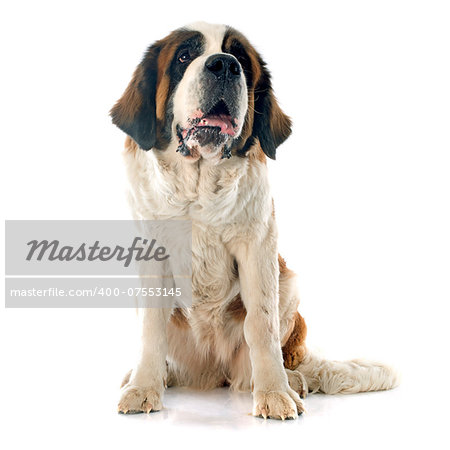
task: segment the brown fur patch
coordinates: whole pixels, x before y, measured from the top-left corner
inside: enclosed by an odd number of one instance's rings
[[[165,118],[165,114],[169,95],[170,83],[170,79],[168,74],[168,70],[177,48],[184,40],[197,34],[199,32],[184,30],[177,30],[158,42],[161,47],[161,51],[158,58],[158,62],[156,100],[156,116],[158,120],[163,121]]]
[[[292,121],[287,115],[283,113],[272,91],[270,94],[272,109],[271,107],[270,127],[274,136],[276,140],[284,141],[291,133]]]
[[[307,332],[306,324],[302,316],[297,311],[293,318],[294,326],[287,340],[282,349],[285,369],[295,370],[302,361],[306,353],[305,341]]]
[[[158,73],[157,80],[156,103],[156,116],[158,120],[164,120],[169,91],[170,81],[167,71],[169,67],[177,46],[182,40],[181,36],[177,36],[177,38],[170,40],[170,36],[165,39],[166,41],[161,50],[158,60]]]
[[[121,98],[116,103],[112,109],[111,114],[115,124],[128,123],[134,120],[136,114],[142,104],[142,97],[138,87],[141,82],[142,84],[143,76],[143,70],[140,64],[136,69],[131,80]]]
[[[247,155],[250,161],[254,161],[255,160],[263,163],[266,164],[267,160],[267,158],[262,149],[260,145],[258,140],[257,139],[254,145],[253,145],[247,153]]]
[[[163,76],[157,88],[156,99],[156,115],[157,119],[162,121],[164,119],[165,115],[166,106],[169,89],[169,79],[168,75],[163,75]]]
[[[179,308],[175,308],[171,316],[170,321],[172,324],[178,328],[182,329],[186,329],[190,326],[186,317],[183,311],[183,309]]]
[[[289,278],[295,276],[295,272],[294,272],[288,268],[285,261],[283,257],[279,254],[278,256],[278,260],[280,273],[280,277],[287,278]]]
[[[126,152],[134,153],[139,150],[139,148],[137,144],[131,137],[127,135],[125,141],[125,148]]]
[[[240,296],[238,293],[228,305],[226,311],[230,316],[231,314],[231,318],[237,321],[244,321],[246,316],[246,310],[244,305]]]
[[[278,258],[280,274],[286,273],[285,272],[290,269],[288,269],[285,261],[283,257],[279,254],[278,253]]]

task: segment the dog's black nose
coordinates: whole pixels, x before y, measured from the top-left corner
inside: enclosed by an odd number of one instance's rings
[[[225,54],[216,54],[210,56],[207,60],[205,64],[206,68],[216,77],[219,79],[223,79],[227,78],[229,79],[236,78],[240,75],[241,71],[241,67],[238,61],[234,56]]]

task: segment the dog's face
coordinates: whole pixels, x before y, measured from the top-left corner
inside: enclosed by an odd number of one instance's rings
[[[202,24],[179,29],[150,47],[135,72],[125,92],[111,111],[113,122],[124,131],[144,150],[154,149],[160,151],[173,147],[181,158],[192,162],[201,158],[221,160],[234,154],[245,156],[255,143],[270,158],[275,158],[275,150],[291,133],[290,119],[280,110],[272,91],[269,74],[262,59],[245,37],[231,27]]]

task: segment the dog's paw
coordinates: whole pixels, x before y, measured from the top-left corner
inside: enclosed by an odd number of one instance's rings
[[[253,416],[262,416],[264,419],[269,418],[285,420],[286,419],[295,419],[304,412],[304,407],[302,402],[297,393],[291,389],[286,390],[288,391],[256,391],[254,394],[254,401]]]
[[[123,388],[122,394],[118,406],[118,412],[120,413],[127,414],[148,413],[152,411],[158,411],[162,409],[161,396],[157,391],[150,387],[143,387],[130,385]]]
[[[288,377],[288,381],[290,386],[293,390],[299,394],[300,398],[305,399],[308,393],[308,387],[307,382],[304,376],[297,370],[293,370],[285,369]]]

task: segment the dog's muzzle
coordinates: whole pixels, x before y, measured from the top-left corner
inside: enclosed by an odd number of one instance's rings
[[[243,113],[239,110],[243,93],[241,80],[242,72],[241,65],[234,56],[227,54],[213,54],[205,62],[199,84],[202,96],[199,100],[199,109],[188,119],[186,128],[178,124],[176,128],[179,145],[177,149],[183,156],[192,156],[192,149],[198,151],[198,148],[205,148],[210,152],[214,149],[222,148],[222,158],[231,158],[231,144],[240,129],[238,117]]]

